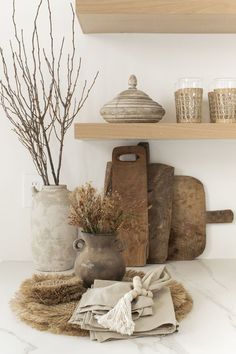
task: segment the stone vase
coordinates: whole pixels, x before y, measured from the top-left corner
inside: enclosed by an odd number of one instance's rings
[[[77,228],[68,224],[69,204],[70,206],[69,196],[70,192],[67,190],[66,185],[61,185],[57,186],[54,185],[50,186],[44,186],[40,192],[33,188],[33,197],[31,221],[31,233],[33,261],[34,261],[36,269],[40,271],[64,271],[73,268],[76,255],[73,245],[74,240],[77,238]]]
[[[121,281],[125,273],[125,263],[121,252],[123,251],[121,242],[117,240],[116,235],[106,234],[108,235],[82,233],[82,238],[78,239],[74,242],[74,248],[78,253],[75,264],[75,274],[81,278],[86,286],[90,287],[93,283],[95,279],[112,280]]]

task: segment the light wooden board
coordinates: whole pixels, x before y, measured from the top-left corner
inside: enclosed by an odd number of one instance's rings
[[[236,139],[236,123],[221,124],[209,123],[132,123],[128,124],[102,123],[75,123],[75,138],[78,139],[109,140],[122,139],[133,139],[170,140],[181,139],[185,140],[202,139]]]
[[[228,0],[217,1],[213,0],[116,0],[76,0],[76,11],[82,28],[85,33],[113,33],[120,32],[143,33],[153,32],[176,33],[232,33],[236,32],[236,1]]]
[[[231,209],[206,212],[205,192],[202,182],[195,178],[187,176],[174,176],[172,215],[171,228],[169,241],[168,260],[191,260],[199,256],[204,251],[206,242],[206,222],[219,223],[232,223],[234,216]]]

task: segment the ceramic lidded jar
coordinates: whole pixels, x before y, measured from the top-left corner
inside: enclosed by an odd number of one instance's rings
[[[110,123],[156,123],[160,121],[164,115],[165,111],[161,105],[154,101],[146,94],[144,92],[137,89],[137,80],[135,76],[131,75],[128,82],[129,88],[122,92],[111,101],[104,105],[100,111],[101,114],[104,119],[105,120]]]

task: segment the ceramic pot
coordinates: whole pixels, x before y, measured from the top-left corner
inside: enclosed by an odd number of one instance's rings
[[[36,269],[40,271],[64,271],[73,268],[76,255],[76,253],[73,248],[73,243],[77,236],[77,228],[68,224],[69,204],[70,206],[69,195],[70,194],[65,185],[53,186],[44,186],[41,191],[33,190],[33,198],[31,219],[32,253]]]
[[[92,234],[82,233],[82,238],[78,239],[74,243],[74,248],[78,253],[75,264],[75,274],[81,278],[86,286],[90,287],[93,283],[95,279],[112,280],[121,281],[125,273],[125,263],[121,252],[123,249],[120,241],[116,239],[116,235],[106,234]]]
[[[100,111],[101,114],[104,119],[105,120],[110,123],[156,123],[160,121],[164,115],[165,111],[162,106],[158,103],[152,100],[147,94],[142,91],[137,89],[137,79],[135,75],[131,75],[128,82],[129,87],[127,90],[123,91],[111,101],[104,105]]]

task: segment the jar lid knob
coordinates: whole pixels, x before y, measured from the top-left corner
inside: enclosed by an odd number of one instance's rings
[[[128,82],[129,88],[130,89],[136,89],[137,83],[137,79],[135,75],[131,75]]]

